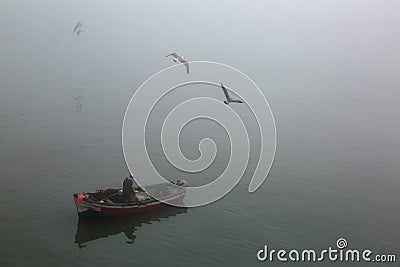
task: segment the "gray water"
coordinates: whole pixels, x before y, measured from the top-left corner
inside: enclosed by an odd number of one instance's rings
[[[334,245],[339,236],[346,238],[350,247],[400,255],[399,207],[400,111],[399,1],[320,1],[139,1],[36,1],[2,0],[0,4],[0,175],[0,233],[1,239],[0,266],[108,266],[118,264],[126,266],[239,266],[292,265],[288,263],[262,263],[257,261],[256,252],[266,244],[272,248],[323,249]],[[119,186],[127,172],[121,145],[121,129],[124,112],[132,94],[148,77],[173,63],[163,56],[176,50],[190,60],[210,60],[230,65],[249,75],[264,92],[274,113],[278,136],[277,153],[271,172],[262,187],[251,195],[246,190],[257,159],[257,133],[254,129],[254,121],[245,107],[236,107],[249,127],[252,151],[250,165],[239,185],[229,194],[211,205],[183,210],[172,208],[135,218],[79,223],[72,198],[73,193]],[[186,127],[182,134],[183,153],[189,158],[198,157],[197,142],[204,137],[214,137],[219,149],[217,160],[204,175],[185,177],[194,185],[201,176],[212,180],[224,170],[230,146],[222,129],[210,121],[200,120]],[[202,86],[194,87],[186,93],[168,96],[153,116],[154,140],[157,140],[158,121],[182,98],[203,95],[221,97]],[[153,162],[172,178],[185,175],[167,165],[156,141],[149,149]],[[81,20],[84,32],[78,37],[72,31],[74,24]],[[371,266],[394,266],[388,263],[371,264]],[[80,249],[76,239],[85,241]],[[353,266],[340,262],[333,265]]]

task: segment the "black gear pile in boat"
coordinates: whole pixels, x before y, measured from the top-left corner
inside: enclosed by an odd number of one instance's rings
[[[91,200],[95,202],[103,201],[115,203],[126,203],[126,197],[123,193],[123,190],[119,189],[108,189],[104,190],[97,190],[96,193],[89,193],[89,201]],[[138,188],[134,191],[132,189],[132,195],[134,192],[137,197],[141,200],[141,202],[145,201],[147,199],[152,199],[152,197],[148,196],[142,189]]]
[[[98,190],[94,193],[84,193],[88,196],[85,201],[94,203],[105,202],[109,204],[127,205],[131,205],[136,203],[145,204],[156,201],[158,201],[150,195],[156,196],[160,198],[167,198],[173,196],[174,194],[178,194],[182,193],[182,190],[185,191],[184,189],[173,188],[167,185],[175,184],[173,183],[165,183],[146,187],[146,189],[152,191],[148,193],[152,195],[147,194],[142,188],[138,186],[133,189],[136,199],[136,201],[132,201],[126,202],[126,197],[124,194],[122,189],[112,189]],[[179,180],[175,183],[178,185],[182,188],[187,186],[187,182],[184,180]]]

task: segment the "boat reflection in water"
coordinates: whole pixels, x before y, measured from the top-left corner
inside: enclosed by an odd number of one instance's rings
[[[143,224],[150,224],[154,221],[160,221],[164,218],[168,218],[183,213],[187,213],[187,208],[183,208],[170,206],[166,206],[160,209],[147,213],[130,215],[118,217],[98,217],[80,218],[78,224],[77,231],[75,237],[75,243],[77,243],[79,248],[83,248],[87,246],[86,242],[97,240],[97,239],[119,234],[123,232],[128,239],[126,243],[133,244],[136,237],[133,233]]]

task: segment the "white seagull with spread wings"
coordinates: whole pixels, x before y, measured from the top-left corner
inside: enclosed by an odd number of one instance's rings
[[[221,82],[221,87],[226,98],[227,99],[223,102],[227,105],[232,102],[235,103],[242,103],[244,102],[238,99],[232,99],[229,94],[227,89]]]
[[[176,62],[181,62],[185,66],[187,74],[189,74],[189,63],[184,57],[179,55],[176,53],[172,53],[166,56],[167,57],[172,56],[174,57],[173,61]]]

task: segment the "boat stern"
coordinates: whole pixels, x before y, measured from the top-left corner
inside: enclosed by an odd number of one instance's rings
[[[75,205],[76,205],[77,210],[78,214],[85,212],[89,210],[83,203],[86,198],[87,198],[86,194],[76,193],[73,196]]]

